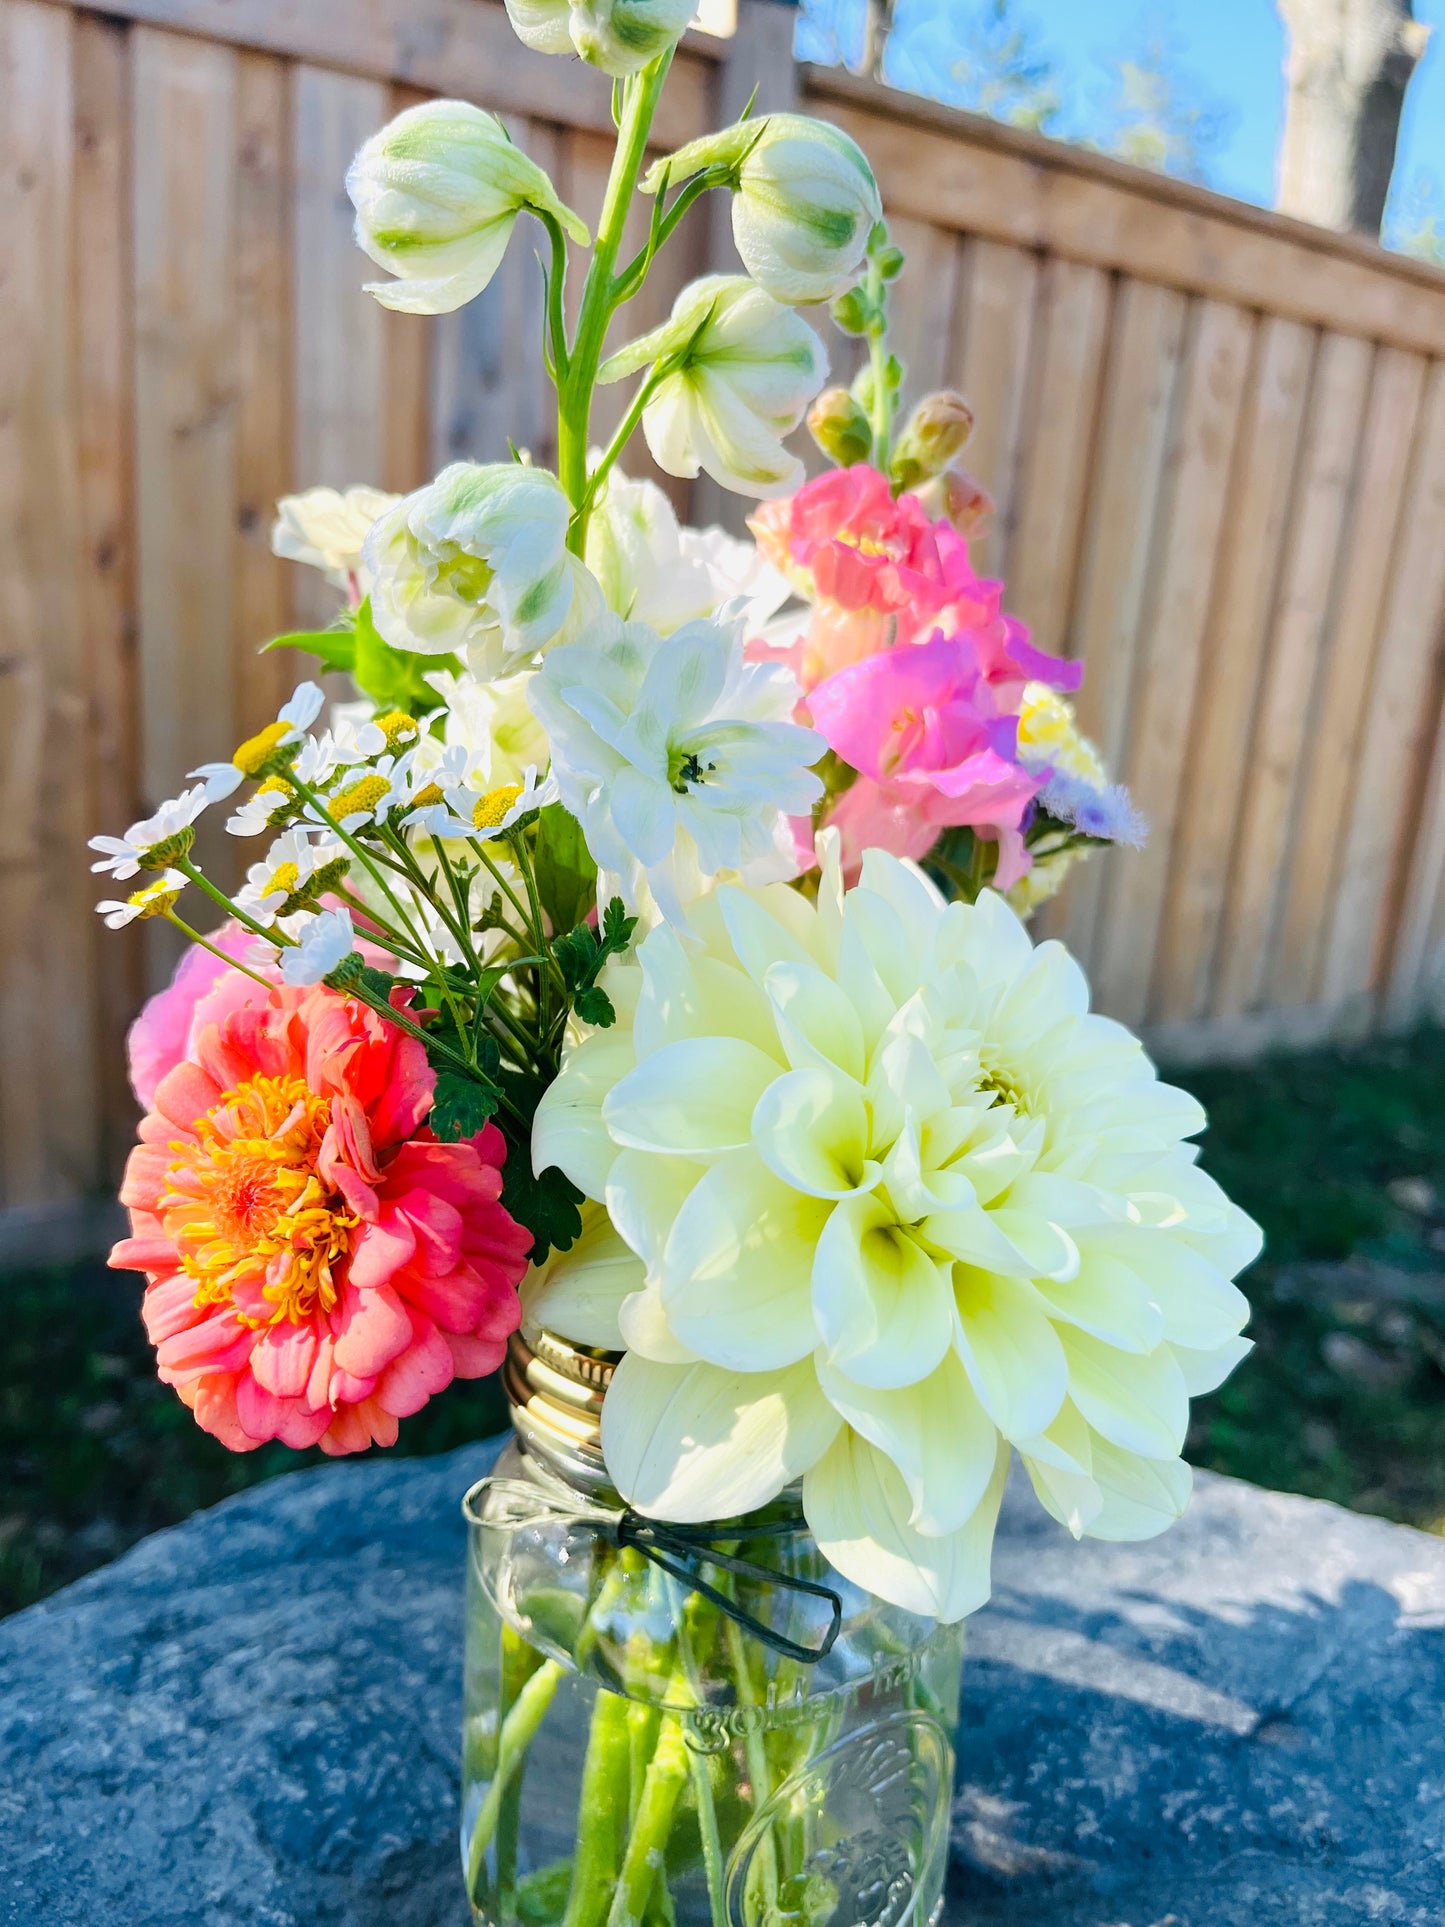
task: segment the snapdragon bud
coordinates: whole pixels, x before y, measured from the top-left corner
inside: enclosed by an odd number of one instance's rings
[[[924,398],[914,409],[896,445],[890,465],[891,479],[899,490],[911,490],[941,474],[965,444],[973,427],[973,413],[962,397],[951,391],[939,391]]]
[[[868,415],[853,394],[845,387],[835,386],[824,390],[817,398],[807,414],[807,426],[815,441],[824,454],[839,467],[848,467],[868,460],[872,454],[873,432]]]
[[[852,138],[828,123],[794,114],[774,114],[758,122],[746,122],[690,143],[648,171],[643,191],[656,192],[665,179],[674,187],[712,167],[721,170],[720,183],[733,189],[732,224],[737,249],[751,276],[776,300],[795,305],[832,299],[857,282],[863,270],[869,236],[882,217],[880,193],[866,158]]]
[[[973,535],[994,511],[995,505],[992,497],[974,478],[961,468],[950,467],[915,491],[927,513],[935,519],[946,519],[965,540]]]
[[[576,53],[591,64],[618,78],[639,71],[677,42],[695,11],[695,0],[506,0],[508,15],[520,39],[535,50],[555,54]]]
[[[668,474],[691,479],[703,468],[722,486],[742,495],[763,498],[790,492],[803,481],[803,463],[781,445],[797,426],[828,373],[824,343],[807,324],[745,276],[712,276],[694,282],[681,292],[667,323],[616,353],[600,370],[599,381],[609,384],[654,363],[663,371],[643,414],[643,432],[656,462]]]
[[[359,150],[347,174],[345,187],[356,210],[356,241],[372,260],[399,278],[367,287],[383,306],[405,312],[433,314],[452,312],[485,289],[499,265],[519,212],[550,214],[579,245],[590,239],[585,223],[561,202],[546,173],[515,146],[498,118],[462,101],[434,100],[402,111]]]

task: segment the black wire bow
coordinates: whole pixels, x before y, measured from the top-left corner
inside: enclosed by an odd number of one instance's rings
[[[841,1629],[843,1606],[838,1593],[828,1587],[719,1550],[718,1537],[733,1539],[782,1536],[798,1529],[788,1520],[748,1524],[741,1532],[720,1535],[716,1526],[675,1525],[646,1517],[628,1508],[615,1521],[609,1535],[620,1548],[633,1547],[658,1568],[717,1607],[741,1627],[782,1656],[812,1665],[830,1653]],[[735,1599],[705,1581],[687,1560],[701,1560],[741,1578],[827,1601],[831,1610],[829,1627],[816,1648],[792,1640],[743,1608]]]

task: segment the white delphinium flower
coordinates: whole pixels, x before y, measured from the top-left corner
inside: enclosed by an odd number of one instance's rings
[[[565,547],[572,506],[554,476],[524,465],[458,462],[443,470],[433,482],[407,496],[374,526],[366,543],[365,560],[373,575],[372,615],[380,635],[395,648],[423,654],[468,653],[474,671],[487,676],[517,669],[556,638],[570,618],[601,603],[584,565]]]
[[[271,534],[271,548],[277,556],[306,564],[323,572],[330,583],[347,593],[357,603],[369,592],[370,582],[362,560],[363,543],[371,525],[400,499],[394,494],[367,486],[352,486],[343,493],[325,486],[280,498]]]
[[[327,887],[321,875],[346,865],[346,848],[339,838],[297,827],[285,832],[272,846],[263,860],[249,867],[246,884],[237,892],[235,902],[256,922],[269,925],[282,914],[289,899],[305,893],[305,886],[312,883],[317,890]]]
[[[811,767],[825,751],[822,738],[790,721],[798,690],[786,670],[746,662],[739,618],[689,622],[665,640],[647,626],[605,616],[588,641],[554,648],[532,681],[531,703],[547,731],[562,802],[579,821],[594,861],[619,878],[623,896],[637,908],[645,885],[665,917],[681,923],[700,880],[728,870],[746,875],[760,862],[775,876],[780,818],[808,813],[823,789]]]
[[[343,907],[310,915],[304,913],[291,924],[290,934],[295,936],[294,944],[279,951],[279,962],[283,982],[294,987],[318,984],[356,949],[356,939],[349,910]]]
[[[520,781],[527,766],[546,767],[550,753],[545,734],[526,699],[532,671],[523,671],[510,676],[486,680],[467,673],[435,672],[426,678],[441,698],[445,748],[460,747],[468,754],[467,776],[475,775],[485,787]],[[425,757],[439,763],[443,746],[432,736],[419,745],[419,769]]]
[[[506,0],[509,18],[520,39],[534,50],[552,54],[578,53],[586,62],[617,78],[637,72],[678,41],[696,9],[696,0]]]
[[[783,438],[793,432],[827,376],[827,356],[821,339],[802,319],[745,276],[709,276],[692,283],[679,294],[670,318],[653,332],[630,343],[601,366],[599,382],[614,382],[655,363],[662,369],[643,412],[644,436],[655,460],[666,473],[690,479],[702,468],[728,490],[756,498],[787,494],[804,479],[803,463],[783,447]]]
[[[590,241],[585,223],[561,202],[546,173],[513,143],[497,117],[461,100],[432,100],[404,110],[362,146],[348,170],[345,187],[356,211],[355,235],[359,246],[378,265],[400,278],[393,282],[368,284],[368,289],[385,307],[423,315],[452,312],[485,289],[500,263],[519,213],[528,211],[551,218],[580,246]]]
[[[710,167],[725,167],[733,194],[732,223],[737,250],[751,276],[775,299],[790,304],[828,301],[856,283],[862,273],[870,233],[883,216],[880,193],[865,154],[850,137],[829,123],[807,116],[782,113],[742,123],[693,141],[649,169],[642,191],[657,192],[665,181],[674,188]]]
[[[847,1577],[907,1609],[953,1621],[987,1598],[990,1543],[1011,1447],[1020,1454],[1044,1506],[1077,1535],[1143,1539],[1165,1528],[1186,1506],[1191,1474],[1180,1458],[1191,1395],[1214,1388],[1246,1352],[1247,1303],[1230,1279],[1258,1254],[1259,1231],[1194,1163],[1200,1106],[1159,1080],[1135,1037],[1089,1010],[1083,974],[1057,942],[1035,947],[999,897],[947,905],[914,867],[876,850],[865,856],[860,886],[844,894],[833,847],[813,906],[791,888],[724,885],[696,906],[693,947],[661,925],[603,975],[618,1023],[575,1042],[537,1111],[534,1166],[557,1166],[607,1211],[616,1239],[595,1225],[585,1278],[564,1265],[528,1295],[528,1319],[561,1331],[585,1289],[587,1342],[626,1352],[607,1392],[602,1441],[610,1478],[627,1501],[650,1515],[694,1522],[748,1513],[801,1476],[805,1514],[824,1552]]]
[[[180,871],[167,870],[124,900],[102,900],[94,906],[110,929],[121,929],[136,920],[166,914],[174,905],[188,880]]]
[[[132,824],[121,838],[99,835],[89,839],[88,847],[101,853],[100,860],[91,865],[92,872],[110,872],[121,882],[143,870],[162,870],[171,867],[175,857],[187,855],[195,838],[192,826],[210,801],[204,785],[198,785],[163,803],[152,816]]]
[[[322,690],[312,681],[300,683],[279,711],[277,719],[238,747],[229,761],[205,764],[187,773],[205,784],[207,802],[224,800],[247,778],[262,774],[278,750],[298,741],[316,719],[325,701]]]
[[[751,540],[737,538],[718,526],[700,529],[683,528],[680,538],[683,556],[707,569],[712,585],[713,609],[730,602],[742,608],[745,635],[750,638],[765,635],[774,618],[793,593],[792,585]]]
[[[632,480],[615,467],[607,476],[604,493],[592,511],[587,530],[585,558],[609,608],[625,619],[646,623],[665,636],[685,622],[712,613],[722,599],[715,591],[712,574],[705,561],[685,549],[683,533],[671,503],[660,487],[648,480]]]

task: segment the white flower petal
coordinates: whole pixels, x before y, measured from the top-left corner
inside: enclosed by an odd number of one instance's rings
[[[1065,1326],[1057,1332],[1068,1363],[1069,1394],[1087,1421],[1105,1440],[1127,1452],[1158,1458],[1173,1457],[1182,1449],[1188,1420],[1188,1396],[1181,1368],[1167,1344],[1144,1357],[1127,1354],[1101,1340]]]
[[[628,1353],[618,1366],[602,1409],[602,1445],[608,1472],[624,1500],[646,1514],[681,1522],[713,1521],[745,1514],[768,1502],[820,1459],[842,1426],[819,1388],[811,1359],[781,1371],[743,1374],[707,1364],[665,1365]]]
[[[958,1265],[954,1271],[958,1324],[955,1341],[969,1377],[986,1411],[1006,1438],[1015,1441],[1042,1433],[1055,1420],[1069,1386],[1069,1367],[1062,1344],[1033,1289],[1019,1280]]]
[[[775,1079],[760,1096],[752,1117],[751,1134],[755,1151],[780,1179],[797,1190],[820,1199],[839,1199],[872,1189],[879,1179],[879,1166],[867,1157],[869,1122],[862,1089],[843,1073],[828,1067],[792,1071]]]
[[[601,1199],[605,1194],[607,1179],[618,1149],[602,1121],[602,1101],[634,1065],[634,1053],[630,1033],[604,1029],[590,1035],[570,1051],[564,1071],[544,1092],[534,1118],[532,1141],[533,1167],[537,1173],[555,1165],[590,1198]]]
[[[615,1144],[668,1155],[711,1157],[742,1148],[749,1142],[753,1112],[760,1096],[777,1075],[777,1063],[741,1039],[689,1038],[664,1046],[637,1065],[606,1094],[602,1107],[602,1119]]]
[[[623,1301],[643,1284],[643,1265],[617,1234],[604,1210],[593,1205],[583,1211],[583,1231],[567,1251],[552,1251],[544,1265],[530,1269],[520,1288],[523,1316],[529,1325],[541,1327],[573,1343],[619,1351],[624,1345],[618,1317]]]
[[[874,1196],[854,1196],[836,1205],[818,1241],[813,1271],[813,1305],[818,1328],[834,1364],[860,1383],[883,1388],[918,1384],[939,1366],[951,1342],[954,1318],[948,1266],[936,1262],[894,1221],[887,1205]]]

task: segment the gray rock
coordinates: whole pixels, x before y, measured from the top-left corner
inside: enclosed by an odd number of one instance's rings
[[[1203,1476],[1194,1509],[1171,1535],[1145,1546],[1072,1545],[1021,1491],[1010,1491],[1000,1532],[994,1603],[973,1621],[959,1764],[952,1927],[1334,1927],[1358,1921],[1436,1927],[1445,1915],[1445,1541],[1309,1502]],[[0,1924],[11,1927],[465,1927],[456,1846],[462,1492],[489,1462],[484,1444],[441,1460],[360,1462],[278,1480],[144,1543],[116,1564],[0,1627]]]

